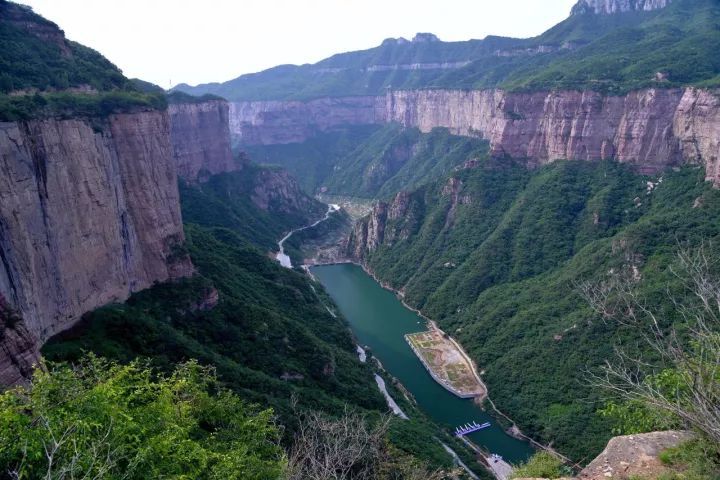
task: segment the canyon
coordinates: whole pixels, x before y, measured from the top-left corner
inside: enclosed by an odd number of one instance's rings
[[[680,89],[645,89],[617,97],[591,91],[574,91],[515,93],[499,90],[431,90],[389,91],[385,96],[369,97],[326,98],[307,101],[278,101],[232,102],[230,108],[230,129],[235,142],[241,145],[271,145],[303,142],[317,133],[348,125],[378,124],[394,122],[426,132],[438,127],[448,128],[453,134],[479,137],[489,141],[492,155],[526,160],[529,166],[538,166],[560,159],[596,161],[606,159],[632,164],[642,173],[656,173],[667,167],[694,164],[705,166],[708,181],[720,182],[720,141],[714,133],[720,126],[720,97],[716,91],[694,88]]]

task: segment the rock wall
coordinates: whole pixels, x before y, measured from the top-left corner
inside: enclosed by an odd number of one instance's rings
[[[625,96],[609,96],[594,92],[566,91],[562,92],[508,93],[500,90],[470,91],[427,90],[394,92],[386,97],[386,119],[428,131],[436,127],[447,127],[457,135],[475,135],[489,140],[493,155],[527,159],[531,165],[540,165],[559,159],[594,160],[611,159],[636,165],[641,172],[652,173],[670,166],[688,163],[706,165],[708,179],[719,181],[718,170],[720,119],[720,98],[713,92],[695,89],[650,89],[630,93]]]
[[[178,176],[189,182],[204,182],[210,175],[237,170],[241,168],[241,163],[233,160],[230,143],[229,120],[229,107],[227,102],[222,99],[198,103],[171,104],[168,109],[173,153],[176,162]]]
[[[353,259],[361,262],[365,260],[367,256],[385,242],[385,228],[388,218],[388,209],[393,215],[400,211],[402,211],[407,208],[396,204],[400,198],[407,200],[407,197],[399,193],[395,201],[389,205],[385,202],[380,201],[374,205],[372,211],[365,217],[359,221],[355,222],[352,230],[343,249],[343,254]]]
[[[114,115],[102,120],[40,120],[0,123],[0,290],[0,294],[22,317],[22,327],[17,335],[5,335],[0,342],[0,384],[10,384],[19,381],[26,372],[14,365],[11,352],[33,350],[25,357],[30,358],[48,337],[73,325],[83,313],[110,302],[123,301],[133,292],[149,287],[154,283],[191,274],[193,269],[188,256],[178,248],[184,240],[175,167],[171,150],[169,118],[166,112],[150,112]]]
[[[303,141],[319,132],[323,132],[337,126],[382,123],[385,118],[383,97],[368,97],[323,98],[306,102],[296,101],[266,101],[232,102],[230,106],[230,132],[238,143],[245,145],[261,145],[294,143]]]
[[[597,14],[608,14],[621,13],[633,11],[650,11],[664,8],[671,3],[671,0],[580,0],[572,9],[572,14],[578,14],[590,12]]]
[[[493,155],[527,159],[530,166],[545,164],[557,159],[601,160],[611,159],[636,165],[641,172],[652,173],[667,167],[689,163],[705,165],[709,180],[720,181],[720,98],[718,92],[690,88],[686,89],[650,89],[632,92],[624,96],[611,96],[589,91],[510,93],[500,90],[419,90],[390,92],[384,97],[357,97],[342,99],[323,99],[306,102],[244,102],[231,104],[230,119],[232,135],[242,144],[268,144],[301,142],[318,132],[342,125],[395,122],[427,132],[437,127],[445,127],[457,135],[477,136],[489,140]]]

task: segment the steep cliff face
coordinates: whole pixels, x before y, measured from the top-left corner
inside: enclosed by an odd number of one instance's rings
[[[608,14],[621,13],[635,11],[650,11],[664,8],[671,3],[671,0],[581,0],[573,7],[572,14],[580,14],[590,12],[597,14]]]
[[[0,293],[0,340],[0,383],[7,384],[19,378],[29,377],[32,372],[33,366],[38,364],[40,360],[37,350],[37,338],[28,331],[19,314],[12,309],[3,296]]]
[[[234,102],[230,103],[230,130],[236,141],[244,145],[265,145],[301,142],[319,132],[323,132],[340,125],[353,125],[382,123],[384,118],[384,103],[381,97],[362,97],[324,98],[307,102],[295,101],[268,101]]]
[[[179,248],[184,241],[175,168],[172,159],[168,115],[164,112],[150,112],[114,115],[104,120],[46,120],[0,123],[0,292],[20,314],[34,351],[50,336],[72,325],[84,313],[109,302],[125,300],[130,294],[158,282],[193,273],[189,257]],[[18,381],[25,371],[15,368],[4,371],[0,382],[6,384]],[[5,352],[13,349],[13,338],[6,336],[2,341]]]
[[[171,104],[168,109],[173,153],[176,162],[178,176],[189,182],[206,181],[209,176],[219,173],[233,171],[241,168],[241,164],[233,160],[230,143],[229,120],[229,105],[221,99],[198,103],[185,103]]]
[[[385,230],[388,218],[388,210],[394,215],[403,209],[394,204],[389,205],[385,202],[378,202],[373,208],[369,215],[360,221],[356,222],[348,238],[344,249],[347,256],[359,261],[364,261],[367,255],[372,252],[385,241]]]
[[[609,96],[594,92],[566,92],[508,93],[500,90],[466,91],[433,90],[394,92],[387,96],[386,119],[428,131],[436,127],[446,127],[458,135],[475,135],[489,140],[493,155],[528,159],[531,165],[541,165],[557,159],[597,160],[611,159],[636,165],[641,172],[652,173],[669,166],[688,163],[706,165],[708,179],[718,181],[718,145],[717,134],[720,117],[720,98],[713,92],[696,89],[649,89],[622,96]]]
[[[385,97],[367,97],[347,99],[328,99],[306,102],[257,102],[233,103],[231,109],[231,130],[239,142],[247,144],[268,144],[300,142],[316,133],[334,126],[394,122],[428,132],[437,127],[445,127],[457,135],[480,137],[490,141],[492,154],[528,160],[530,166],[542,165],[558,159],[592,160],[611,159],[636,165],[641,172],[653,173],[672,165],[697,164],[706,166],[708,180],[720,181],[718,161],[720,146],[717,133],[720,127],[720,96],[714,91],[690,88],[685,89],[651,89],[636,91],[624,96],[612,96],[590,91],[511,93],[501,90],[417,90],[389,92]]]

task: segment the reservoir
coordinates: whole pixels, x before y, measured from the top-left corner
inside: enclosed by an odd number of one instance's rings
[[[457,426],[475,421],[480,424],[488,421],[492,423],[492,427],[467,435],[469,439],[493,453],[497,453],[511,464],[526,460],[533,452],[529,444],[507,435],[492,416],[484,412],[469,399],[462,399],[452,394],[434,381],[404,339],[405,334],[426,330],[425,321],[414,312],[403,306],[393,293],[383,288],[358,266],[350,264],[311,267],[312,273],[323,285],[350,324],[359,342],[370,347],[373,354],[380,360],[387,371],[401,381],[414,396],[422,410],[437,422],[448,427],[452,432]]]

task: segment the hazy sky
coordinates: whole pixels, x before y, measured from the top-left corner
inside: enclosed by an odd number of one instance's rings
[[[565,18],[577,0],[211,0],[17,0],[33,7],[36,12],[59,24],[69,38],[98,50],[122,69],[127,76],[141,78],[165,87],[182,82],[193,84],[226,80],[281,64],[313,63],[335,53],[370,48],[389,37],[412,37],[417,32],[431,32],[448,41],[484,37],[489,34],[518,37],[535,36]]]

